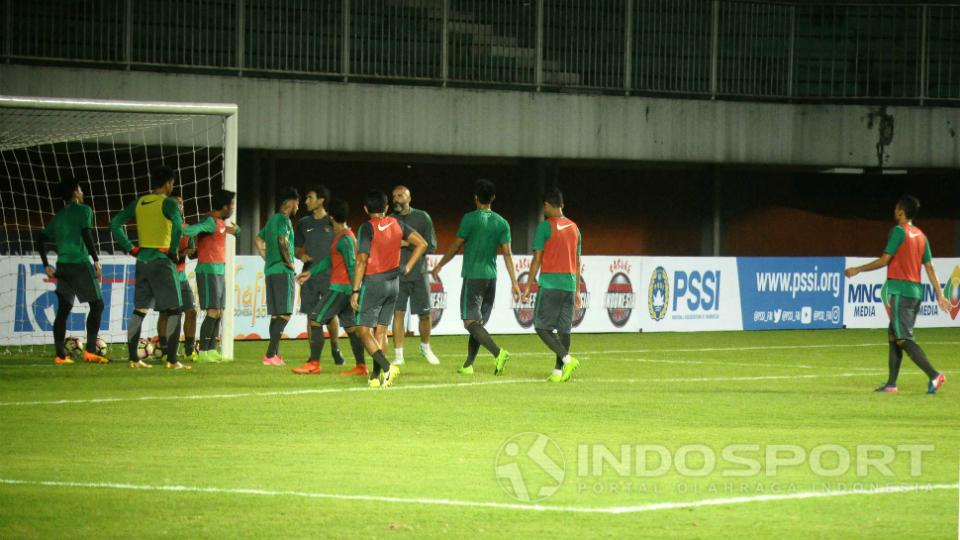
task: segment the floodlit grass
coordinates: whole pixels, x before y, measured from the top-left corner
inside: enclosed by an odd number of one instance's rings
[[[130,370],[125,364],[54,366],[48,357],[0,356],[0,537],[213,537],[698,537],[951,537],[957,534],[960,385],[960,333],[956,329],[917,330],[918,341],[949,381],[939,395],[926,395],[926,378],[905,358],[898,395],[873,394],[872,389],[885,380],[887,349],[884,331],[834,331],[574,336],[574,352],[583,365],[568,384],[545,383],[554,361],[535,336],[494,336],[513,353],[503,377],[494,377],[491,356],[482,352],[473,378],[456,375],[466,337],[436,337],[432,345],[444,364],[431,367],[416,355],[415,337],[408,345],[407,362],[395,389],[369,390],[362,379],[341,377],[324,350],[324,374],[298,377],[289,372],[306,354],[306,341],[282,344],[287,368],[260,366],[264,343],[238,343],[237,363],[196,366],[188,372]],[[909,485],[910,492],[797,498],[798,494],[833,494]],[[652,507],[647,505],[737,498],[742,501],[712,506]],[[919,445],[921,471],[914,471],[905,445]],[[759,471],[725,458],[725,451],[757,463]],[[532,495],[516,497],[510,478],[519,478]],[[769,453],[789,463],[799,449],[804,456],[773,471]],[[895,452],[888,465],[875,465],[886,447]],[[544,462],[532,445],[539,439],[546,444]],[[563,473],[562,481],[549,475],[550,463]],[[520,477],[500,471],[514,463]],[[754,500],[767,494],[785,496],[778,500]],[[595,509],[621,509],[624,513],[594,513]],[[657,451],[671,459],[665,469]]]

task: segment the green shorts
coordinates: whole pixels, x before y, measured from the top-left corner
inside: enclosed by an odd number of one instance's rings
[[[267,308],[268,314],[273,315],[288,315],[293,313],[294,293],[294,273],[281,273],[279,274],[271,274],[265,276],[266,286]]]
[[[158,311],[166,311],[180,308],[182,304],[181,290],[174,263],[166,258],[145,262],[138,261],[136,264],[134,305],[136,310],[156,309]]]
[[[57,263],[55,275],[57,280],[56,293],[72,303],[75,297],[85,304],[102,298],[100,284],[96,277],[94,268],[91,263]]]
[[[356,316],[355,312],[350,304],[350,294],[333,290],[328,290],[316,304],[317,309],[316,312],[310,314],[310,319],[321,324],[326,324],[334,317],[339,316],[341,326],[345,328],[352,328],[356,320]]]
[[[202,310],[215,309],[222,310],[225,306],[225,276],[221,274],[205,273],[196,273],[197,289],[200,306]]]
[[[556,330],[562,333],[571,333],[574,307],[574,292],[540,287],[537,293],[534,311],[534,328],[545,330]]]

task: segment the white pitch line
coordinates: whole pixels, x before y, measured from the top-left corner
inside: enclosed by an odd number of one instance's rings
[[[706,499],[695,501],[655,503],[630,506],[608,507],[585,507],[553,505],[504,503],[447,499],[392,497],[368,495],[358,495],[244,488],[225,488],[172,485],[153,485],[101,482],[38,481],[0,478],[0,485],[10,485],[145,491],[264,496],[271,497],[290,497],[358,501],[368,501],[417,505],[452,506],[474,508],[488,508],[523,511],[601,514],[627,514],[656,511],[714,506],[724,506],[749,503],[860,495],[873,495],[959,489],[957,484],[920,484],[834,491],[820,491],[741,497]]]
[[[578,351],[574,349],[572,353],[578,356],[641,353],[707,352],[726,352],[770,350],[817,349],[844,348],[887,347],[887,341],[879,341],[878,342],[851,344],[820,344],[798,345],[762,346],[734,347],[690,348],[660,348]],[[960,345],[960,341],[929,341],[920,343],[920,345]],[[524,356],[549,355],[549,352],[516,352],[510,356]]]
[[[0,407],[7,406],[50,405],[83,404],[148,401],[167,401],[221,399],[227,399],[249,397],[268,397],[357,392],[394,392],[398,390],[414,390],[512,384],[542,382],[541,379],[507,379],[502,380],[456,383],[445,383],[414,385],[401,385],[382,390],[371,389],[365,386],[361,387],[308,389],[281,391],[233,393],[221,394],[203,394],[168,396],[117,397],[67,400],[0,402]]]
[[[870,372],[865,371],[853,373],[813,374],[778,375],[765,376],[697,377],[661,378],[639,379],[605,379],[575,378],[574,381],[580,383],[629,383],[680,382],[725,382],[800,379],[810,379],[823,378],[871,376],[886,374],[886,371],[877,370]]]

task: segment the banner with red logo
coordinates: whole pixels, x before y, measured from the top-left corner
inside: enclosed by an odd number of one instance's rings
[[[889,316],[881,294],[886,278],[886,268],[862,273],[847,279],[844,293],[844,324],[850,328],[881,328],[889,325]],[[947,298],[951,300],[952,306],[947,312],[938,306],[935,293],[925,270],[921,270],[921,281],[923,288],[923,299],[917,314],[915,327],[940,327],[960,325],[960,258],[936,258],[932,261]],[[861,258],[847,257],[846,268],[862,265],[871,262],[873,258]]]

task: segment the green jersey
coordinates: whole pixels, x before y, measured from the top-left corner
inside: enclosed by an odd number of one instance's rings
[[[278,212],[272,216],[262,230],[258,233],[258,237],[265,242],[266,246],[265,254],[264,275],[290,273],[295,272],[287,266],[283,257],[279,241],[281,237],[287,237],[289,261],[294,261],[294,230],[290,219],[285,215]]]
[[[82,263],[89,262],[89,253],[81,235],[82,229],[93,229],[93,212],[90,206],[76,203],[71,203],[57,212],[54,217],[43,230],[43,236],[55,241],[58,256],[57,263]]]
[[[465,241],[462,271],[461,276],[468,279],[497,279],[496,258],[499,246],[511,243],[510,226],[504,218],[491,210],[482,210],[478,209],[463,216],[456,235]]]

